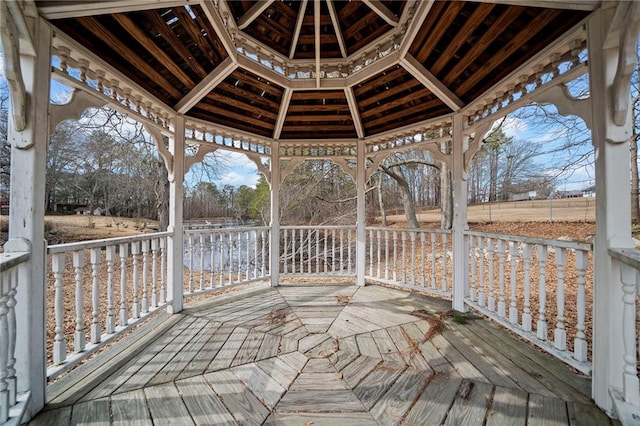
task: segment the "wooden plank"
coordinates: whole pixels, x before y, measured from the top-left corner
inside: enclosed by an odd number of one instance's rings
[[[249,332],[247,329],[237,327],[231,334],[212,362],[208,366],[206,371],[209,372],[221,369],[228,368],[231,364],[236,356]]]
[[[261,369],[254,363],[233,367],[230,371],[233,372],[258,399],[271,410],[274,408],[286,390],[285,388]]]
[[[371,410],[371,414],[377,419],[380,424],[389,425],[393,425],[400,424],[418,396],[422,393],[426,386],[429,376],[421,372],[417,372],[411,369],[407,369],[375,405]]]
[[[299,375],[291,385],[289,390],[294,391],[332,390],[341,389],[349,389],[345,381],[341,379],[341,374],[335,372],[317,373],[306,373],[304,372]]]
[[[590,395],[591,391],[590,379],[573,373],[556,359],[549,356],[514,338],[498,326],[490,321],[478,320],[471,323],[469,328],[488,341],[497,341],[495,347],[513,360],[516,364],[521,365],[523,369],[536,377],[559,397],[566,400],[571,400],[587,404],[591,403]]]
[[[368,375],[377,365],[381,363],[380,359],[361,356],[357,358],[350,364],[341,371],[343,377],[352,388],[356,387],[364,377]]]
[[[278,412],[272,414],[265,424],[271,425],[272,424],[286,426],[299,426],[303,425],[322,426],[365,426],[375,424],[375,419],[368,413],[347,413],[343,412],[339,413],[282,413]]]
[[[36,417],[29,422],[29,425],[38,426],[69,426],[71,421],[72,407],[68,406],[57,409],[41,411]]]
[[[403,358],[387,332],[384,328],[370,333],[384,361],[386,366],[394,368],[404,368],[406,365]]]
[[[342,413],[365,412],[365,408],[351,390],[315,390],[313,391],[290,391],[285,394],[278,405],[277,412],[329,412]]]
[[[110,425],[110,406],[108,397],[79,403],[74,405],[72,410],[71,423],[73,425],[89,424],[99,426],[106,426]]]
[[[332,338],[328,338],[321,343],[305,353],[309,358],[328,358],[332,354],[336,352],[338,348],[338,343],[337,339]],[[327,334],[321,334],[325,336]]]
[[[530,394],[529,398],[527,424],[529,426],[553,426],[568,425],[568,420],[567,406],[564,401],[557,398],[553,398],[534,394]]]
[[[297,351],[298,349],[298,340],[289,338],[282,337],[280,343],[280,345],[278,349],[278,354],[284,354]]]
[[[212,323],[206,320],[199,320],[203,325],[199,332],[170,360],[149,382],[149,385],[164,383],[175,380],[199,352],[215,332],[220,324]]]
[[[215,332],[191,361],[185,366],[183,370],[177,378],[178,380],[199,375],[204,373],[209,365],[223,346],[233,331],[234,330],[234,326],[230,324],[222,324]]]
[[[319,345],[330,337],[325,334],[310,334],[299,340],[298,345],[298,350],[303,353],[304,353]]]
[[[463,378],[471,379],[479,381],[487,381],[494,384],[512,388],[520,388],[514,381],[509,378],[496,366],[488,361],[465,342],[456,334],[451,331],[444,331],[441,337],[450,343],[450,347],[455,348],[467,362],[472,363],[473,370],[480,372],[480,378],[474,371],[471,377],[462,373],[458,368],[458,365],[462,364],[458,358],[455,363],[451,358],[451,353],[446,350],[438,349],[448,357],[452,364],[459,371]]]
[[[304,367],[302,371],[304,373],[335,373],[336,369],[329,359],[323,358],[311,358]]]
[[[308,361],[308,358],[299,352],[292,352],[290,353],[281,355],[277,358],[279,358],[300,373],[302,371]]]
[[[265,334],[257,332],[250,330],[243,343],[232,362],[230,366],[235,366],[249,363],[254,361],[257,354],[263,341]]]
[[[299,371],[288,364],[278,357],[274,357],[257,362],[256,365],[268,375],[286,389],[288,389],[291,384],[299,374]]]
[[[273,357],[277,355],[279,350],[281,338],[280,336],[272,334],[265,334],[261,345],[256,354],[255,359],[257,361]]]
[[[449,425],[458,425],[483,424],[487,414],[493,388],[491,384],[465,380],[461,385],[456,398],[448,414],[444,424]]]
[[[163,384],[145,388],[144,391],[147,401],[148,406],[154,425],[165,425],[174,424],[193,425],[194,423],[178,391],[173,383]]]
[[[477,335],[466,325],[459,325],[451,323],[448,326],[457,334],[470,350],[477,354],[475,358],[468,357],[487,377],[491,379],[489,370],[484,370],[484,363],[479,361],[483,360],[489,365],[495,366],[490,371],[496,371],[503,376],[508,378],[518,385],[517,387],[531,393],[535,393],[550,396],[556,396],[553,392],[512,361],[498,350],[489,342],[481,338]],[[504,384],[493,382],[497,385],[502,385]]]
[[[234,423],[234,419],[227,410],[222,402],[207,383],[203,376],[199,376],[188,379],[177,381],[176,385],[185,405],[196,424],[227,424]]]
[[[458,389],[462,382],[461,378],[444,374],[436,374],[430,378],[425,389],[406,416],[406,420],[407,424],[422,424],[426,418],[433,424],[442,424],[453,402]]]
[[[498,385],[495,389],[491,408],[487,416],[486,426],[514,426],[526,424],[527,408],[527,393],[520,390],[506,388]]]
[[[359,351],[361,354],[372,358],[383,358],[371,334],[367,333],[368,334],[361,334],[356,336],[356,341],[358,345]]]
[[[345,338],[338,340],[338,345],[339,349],[330,359],[333,363],[336,369],[341,370],[344,368],[356,358],[359,356],[359,353],[355,336],[350,336]]]
[[[569,419],[569,424],[572,426],[598,426],[611,424],[611,419],[602,411],[592,403],[590,404],[585,404],[574,402],[567,402],[568,415]]]
[[[369,411],[382,396],[391,386],[401,374],[402,370],[392,368],[388,368],[383,365],[378,365],[353,389],[354,393]]]
[[[249,391],[235,375],[229,371],[216,371],[216,372],[205,374],[204,378],[220,398],[238,423],[257,426],[262,424],[269,414],[269,410],[263,405],[253,393]]]
[[[134,390],[134,391],[116,394],[111,396],[111,412],[113,425],[124,426],[131,425],[140,426],[153,425],[147,406],[145,395],[143,390]]]

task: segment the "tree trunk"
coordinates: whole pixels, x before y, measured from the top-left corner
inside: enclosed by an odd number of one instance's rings
[[[158,177],[155,188],[156,196],[156,206],[158,213],[159,231],[163,232],[167,230],[169,223],[169,183],[168,172],[162,160],[157,161],[158,171]]]
[[[382,225],[384,227],[388,226],[387,225],[387,219],[382,194],[382,176],[378,176],[377,188],[378,202],[379,205]]]
[[[453,217],[453,202],[452,179],[451,173],[447,164],[443,162],[440,169],[440,184],[441,188],[440,192],[442,213],[441,220],[441,228],[447,230],[452,229]]]
[[[419,228],[419,224],[417,219],[414,202],[407,179],[404,176],[400,168],[397,173],[387,167],[381,166],[382,170],[393,179],[395,180],[400,189],[404,211],[407,223],[407,227],[412,228]]]

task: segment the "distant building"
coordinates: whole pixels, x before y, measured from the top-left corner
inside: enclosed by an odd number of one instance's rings
[[[579,190],[570,190],[562,191],[558,190],[555,194],[554,198],[582,198],[583,196],[583,191]]]
[[[590,187],[589,187],[582,190],[583,197],[594,197],[596,196],[596,192],[595,185]]]
[[[510,199],[510,201],[515,201],[530,200],[537,199],[537,191],[526,191],[528,192],[524,192],[515,194],[511,194]]]

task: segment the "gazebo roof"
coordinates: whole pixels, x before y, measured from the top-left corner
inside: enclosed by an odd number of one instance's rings
[[[285,141],[353,140],[376,137],[400,129],[413,128],[486,99],[479,111],[501,96],[511,96],[554,65],[586,47],[583,27],[578,25],[599,2],[511,1],[498,2],[452,1],[427,2],[306,0],[298,1],[236,1],[220,0],[211,2],[154,1],[128,2],[37,2],[40,13],[65,35],[64,39],[104,60],[111,69],[138,84],[140,90],[130,89],[132,102],[137,96],[159,105],[163,111],[178,112],[188,118],[263,140],[275,139]],[[530,61],[561,38],[564,48],[550,52],[535,64]],[[523,65],[529,65],[527,73],[516,75]]]

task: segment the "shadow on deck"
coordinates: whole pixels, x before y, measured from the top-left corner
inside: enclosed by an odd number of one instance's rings
[[[356,424],[393,424],[420,425],[430,424],[493,425],[611,424],[609,419],[589,399],[590,380],[569,371],[565,366],[512,337],[487,320],[468,315],[465,325],[446,317],[450,302],[375,285],[359,288],[352,285],[284,285],[277,288],[255,287],[189,305],[180,315],[160,315],[103,354],[49,387],[49,405],[30,424],[252,424],[339,425]]]

